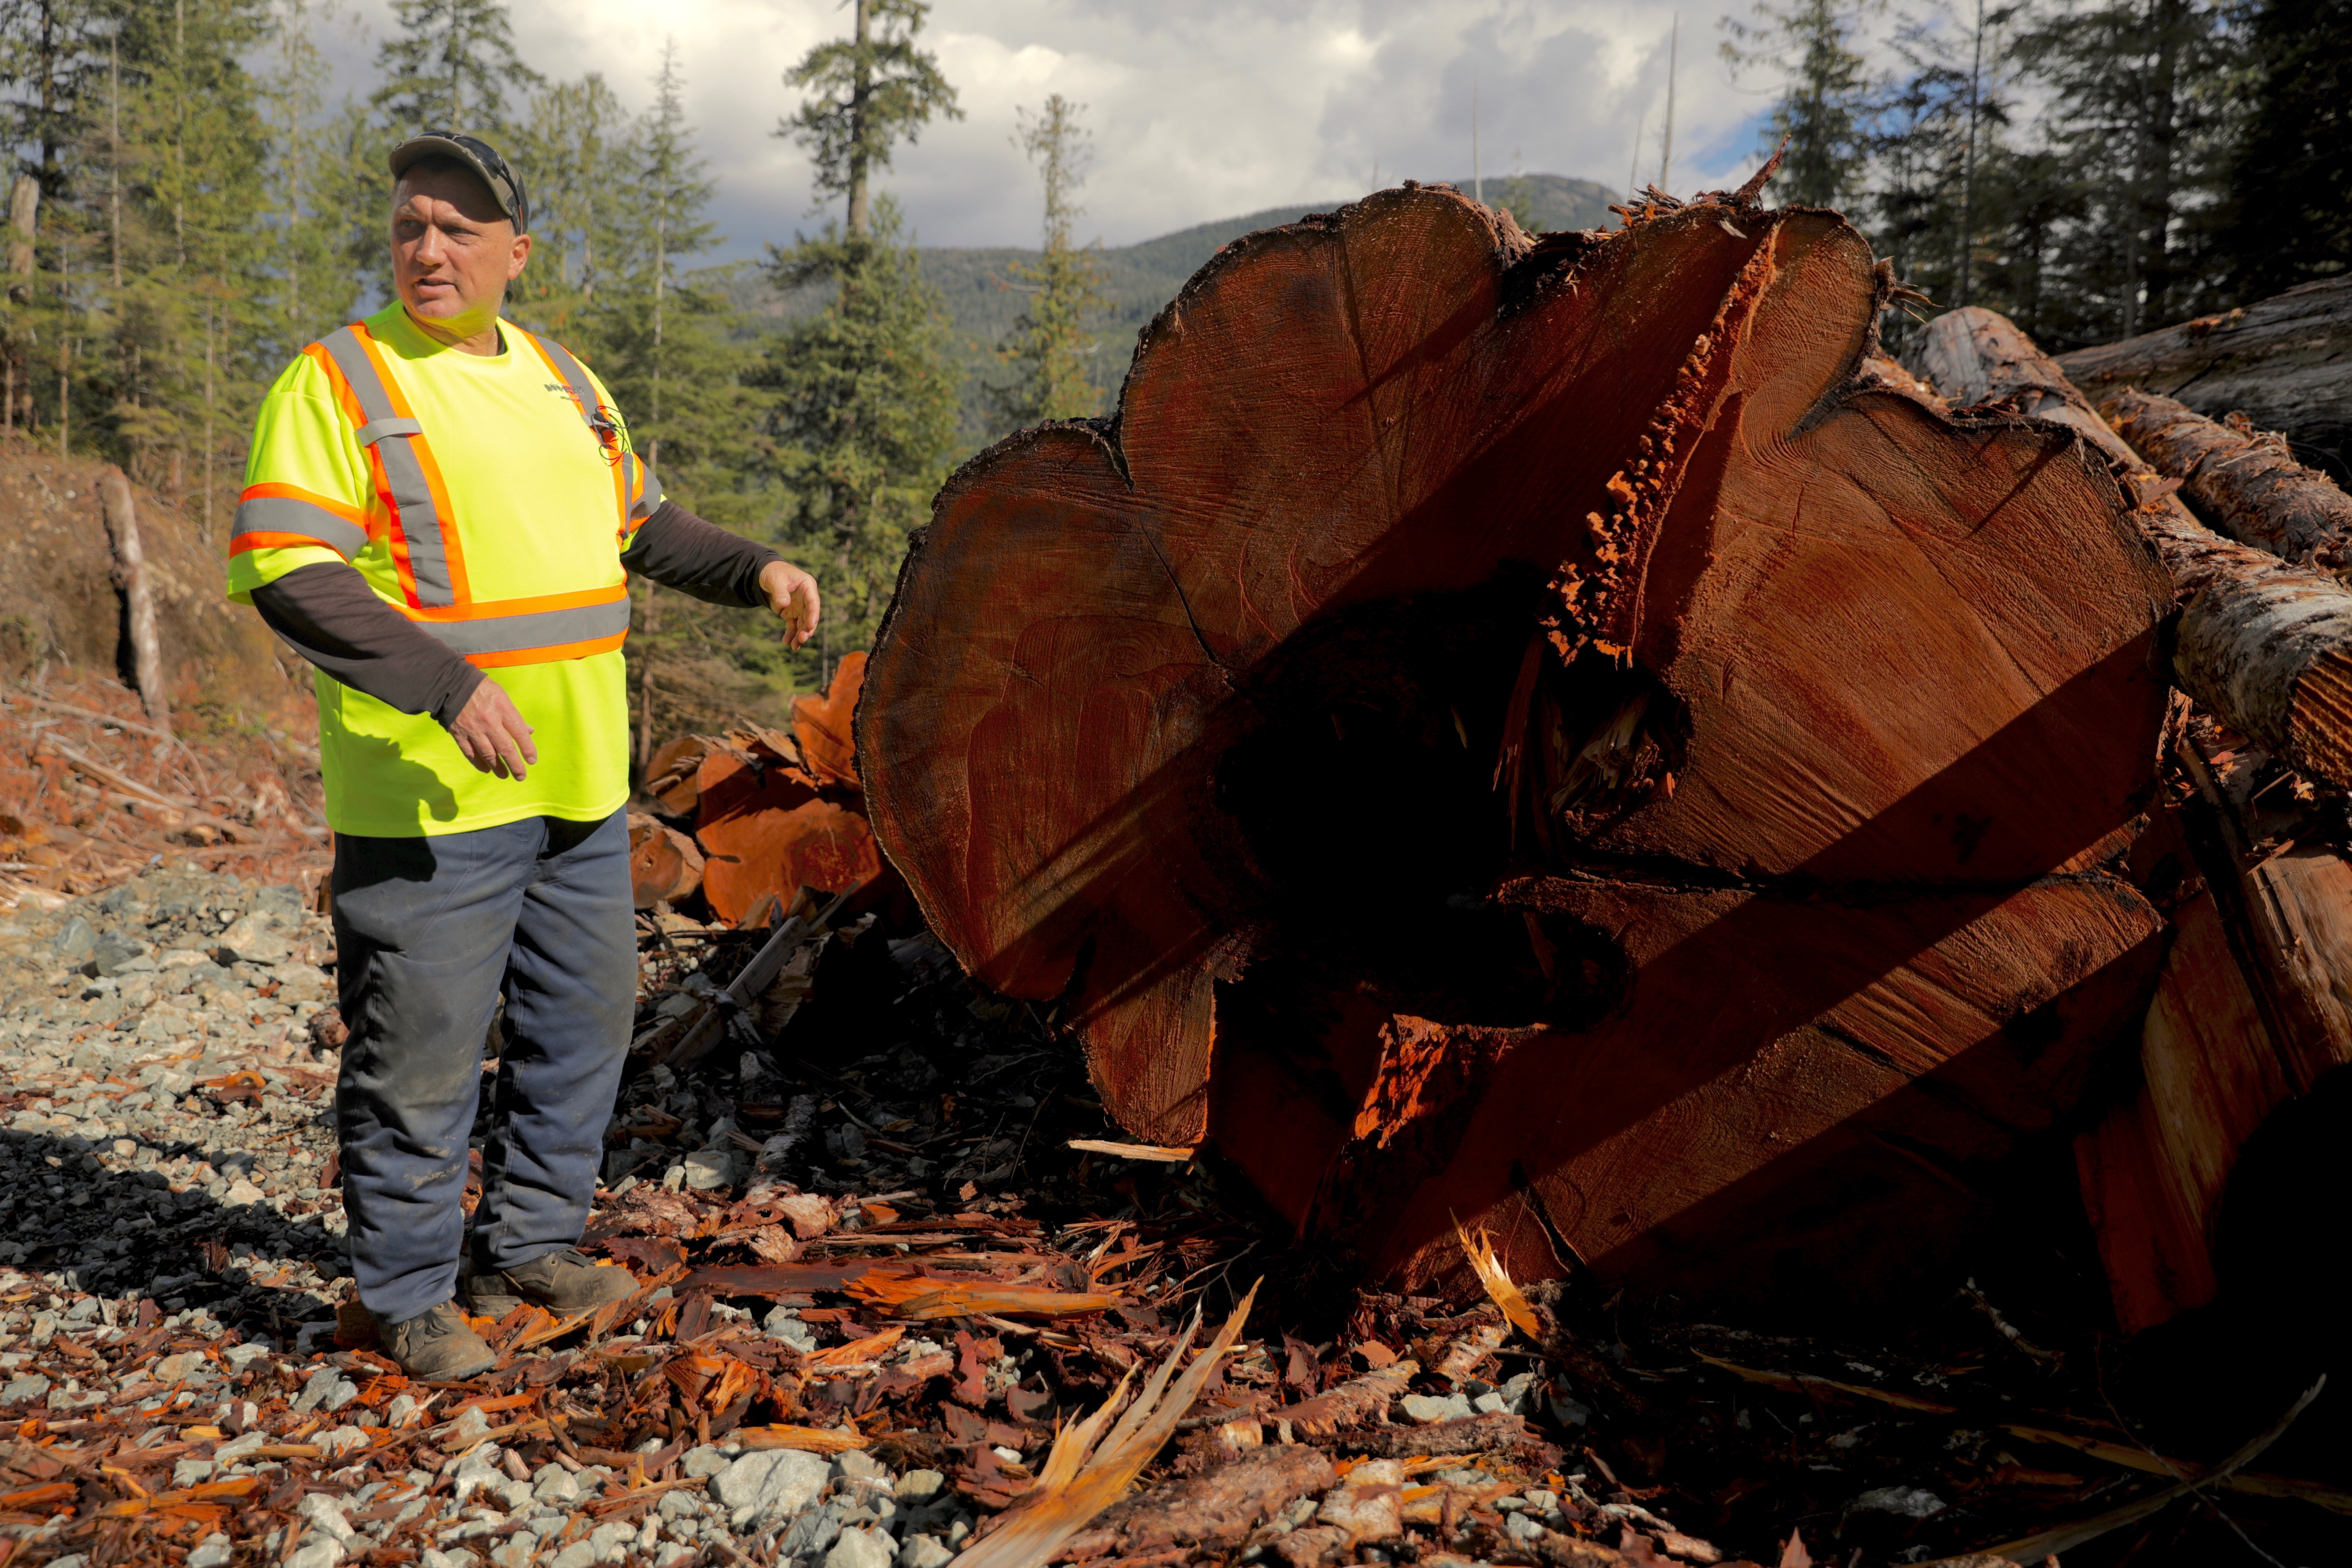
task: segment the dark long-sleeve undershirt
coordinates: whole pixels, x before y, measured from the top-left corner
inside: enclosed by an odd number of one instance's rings
[[[341,563],[315,563],[292,571],[253,591],[252,600],[267,625],[303,658],[335,679],[405,712],[429,714],[445,726],[451,725],[485,676],[453,650],[379,597],[355,568]],[[620,560],[627,570],[707,603],[739,607],[765,605],[758,577],[777,553],[713,525],[666,500],[639,528]]]

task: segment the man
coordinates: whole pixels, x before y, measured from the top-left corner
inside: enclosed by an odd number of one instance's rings
[[[229,589],[316,667],[326,808],[336,835],[332,892],[345,1044],[336,1102],[350,1253],[360,1297],[403,1370],[422,1380],[467,1378],[494,1360],[457,1308],[468,1155],[486,1032],[501,994],[506,1020],[465,1285],[475,1314],[499,1315],[524,1300],[569,1315],[627,1295],[631,1279],[577,1252],[633,1019],[636,955],[625,820],[628,724],[621,645],[630,618],[625,568],[711,603],[771,608],[798,647],[817,626],[819,595],[809,574],[665,501],[599,381],[562,347],[499,320],[507,287],[531,254],[526,190],[495,149],[470,136],[434,131],[392,152],[394,304],[308,348],[278,379],[261,405],[231,549]]]

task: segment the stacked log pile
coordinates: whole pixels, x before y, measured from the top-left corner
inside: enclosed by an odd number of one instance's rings
[[[659,807],[659,815],[632,813],[629,821],[636,904],[642,910],[679,905],[698,895],[715,920],[729,926],[763,925],[803,887],[826,893],[878,886],[882,874],[851,746],[850,723],[864,677],[866,656],[860,652],[843,658],[825,694],[795,700],[791,734],[759,726],[678,738],[663,746],[651,760],[644,790]]]
[[[1407,188],[1227,247],[1144,334],[1116,420],[1028,431],[982,455],[950,481],[877,639],[858,745],[877,835],[940,939],[987,985],[1063,1010],[1111,1114],[1152,1143],[1217,1146],[1301,1232],[1353,1247],[1379,1275],[1419,1288],[1460,1268],[1454,1216],[1488,1226],[1510,1271],[1854,1305],[1929,1279],[1988,1211],[1992,1174],[2024,1139],[2070,1127],[2094,1068],[2139,1045],[2153,1002],[2210,1027],[2174,962],[2203,912],[2161,850],[2176,687],[2244,743],[2323,784],[2352,778],[2352,597],[2332,575],[2221,536],[2189,513],[2007,322],[1953,317],[1937,399],[1876,362],[1874,326],[1893,286],[1854,231],[1827,214],[1758,212],[1750,191],[1632,207],[1621,232],[1528,238],[1449,190]]]
[[[2352,453],[2352,277],[2340,276],[2303,285],[2274,298],[2114,343],[2079,350],[2060,357],[2059,365],[2084,395],[2102,403],[2127,387],[2172,397],[2213,419],[2238,411],[2260,427],[2282,431],[2310,450],[2330,455],[2340,478]]]

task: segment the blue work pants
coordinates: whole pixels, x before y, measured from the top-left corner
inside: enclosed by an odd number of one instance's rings
[[[462,1205],[487,1035],[499,995],[505,996],[504,1044],[493,1087],[472,1248],[475,1271],[510,1268],[577,1243],[591,1204],[632,1025],[637,965],[625,815],[589,823],[538,816],[490,828],[413,838],[336,836],[332,893],[341,1012],[348,1026],[336,1100],[349,1252],[362,1302],[381,1323],[404,1321],[454,1298],[467,1224]]]

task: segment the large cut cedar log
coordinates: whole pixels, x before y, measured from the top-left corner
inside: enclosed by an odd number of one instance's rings
[[[1227,247],[1143,333],[1113,422],[1054,425],[1008,438],[958,471],[909,557],[868,669],[857,756],[877,835],[938,933],[988,985],[1063,1006],[1110,1111],[1150,1142],[1215,1142],[1295,1223],[1412,1282],[1458,1267],[1453,1219],[1487,1226],[1517,1277],[1556,1275],[1574,1254],[1605,1277],[1865,1300],[1915,1279],[1982,1216],[1984,1173],[2073,1101],[2095,1051],[2135,1033],[2160,960],[2162,921],[2112,866],[2148,804],[2167,687],[2155,637],[2170,588],[2108,474],[2063,430],[1995,414],[1953,422],[1867,371],[1886,286],[1860,235],[1832,214],[1756,212],[1743,196],[1638,209],[1624,230],[1538,240],[1449,190],[1405,188]]]
[[[2106,401],[2100,410],[2130,447],[2162,475],[2181,481],[2181,490],[2201,517],[2222,532],[2295,563],[2313,565],[2343,580],[2352,574],[2352,499],[2325,475],[2296,462],[2284,443],[2272,434],[2256,432],[2242,416],[2228,424],[2206,418],[2170,398],[2132,390]]]
[[[2145,461],[2099,417],[2054,363],[2004,316],[1970,306],[1939,317],[1926,334],[1921,363],[1937,390],[1956,405],[2000,399],[2021,412],[2073,427],[2125,470],[2138,500],[2131,513],[2170,574],[2179,618],[2171,650],[2171,678],[2212,715],[2307,773],[2336,784],[2352,784],[2352,593],[2332,577],[2222,537],[2199,522]]]
[[[2301,444],[2352,458],[2352,275],[2314,281],[2239,310],[2209,316],[2112,344],[2083,349],[2059,357],[2062,371],[2093,401],[2100,402],[2128,386],[2171,396],[2200,412],[2215,416],[2242,410],[2260,427],[2284,431]]]

